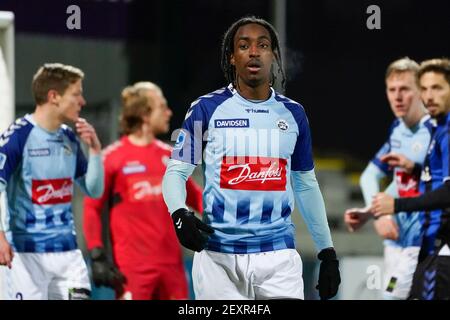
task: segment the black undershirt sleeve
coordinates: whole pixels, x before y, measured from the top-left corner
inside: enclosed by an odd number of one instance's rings
[[[401,198],[395,199],[394,204],[394,209],[396,213],[402,212],[424,211],[442,209],[450,207],[450,180],[447,180],[442,186],[432,191],[427,192],[420,196],[411,198]]]

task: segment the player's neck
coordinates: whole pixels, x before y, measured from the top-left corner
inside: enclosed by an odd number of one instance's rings
[[[251,100],[266,100],[270,97],[271,93],[270,87],[269,83],[265,83],[255,87],[252,87],[247,85],[242,81],[238,81],[238,84],[236,89],[240,95],[246,99]]]
[[[48,110],[50,109],[43,106],[37,106],[34,113],[32,115],[33,120],[35,121],[38,126],[48,131],[52,132],[57,131],[60,127],[62,123],[60,119],[59,119],[53,114]]]
[[[134,145],[139,146],[146,146],[152,143],[155,138],[153,134],[149,133],[145,133],[141,130],[130,134],[128,136],[129,141]]]
[[[426,112],[424,108],[419,108],[414,112],[413,112],[409,115],[406,116],[402,118],[403,121],[407,127],[411,128],[415,127],[426,114]]]

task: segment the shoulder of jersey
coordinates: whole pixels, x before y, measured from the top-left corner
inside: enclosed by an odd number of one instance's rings
[[[393,130],[398,127],[399,127],[399,126],[402,122],[401,120],[397,118],[397,119],[394,120],[391,125],[389,129],[390,134],[392,134]]]
[[[232,97],[234,93],[227,86],[222,88],[215,91],[202,96],[193,101],[190,106],[185,117],[185,121],[190,116],[195,109],[201,107],[208,108],[212,108],[216,107],[221,104],[228,99]]]
[[[116,151],[120,150],[120,149],[123,145],[122,141],[120,140],[118,140],[109,145],[105,148],[103,149],[102,153],[102,157],[103,159],[112,155],[116,153]]]
[[[63,124],[62,123],[61,128],[64,134],[68,136],[69,139],[73,142],[77,141],[76,135],[72,129],[73,128],[71,128],[65,124]]]
[[[171,153],[173,148],[168,144],[163,142],[160,140],[156,139],[155,141],[155,145],[158,147],[163,150]]]
[[[295,111],[298,107],[298,111],[305,112],[305,110],[303,106],[298,102],[278,93],[276,93],[275,98],[275,100],[282,103],[286,105],[292,106]]]
[[[5,145],[12,139],[18,139],[27,137],[29,132],[30,132],[34,125],[24,117],[15,120],[0,136],[0,147],[4,146]]]

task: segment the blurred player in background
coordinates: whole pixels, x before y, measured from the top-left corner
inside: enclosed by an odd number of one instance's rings
[[[391,108],[396,118],[390,129],[389,138],[363,172],[360,182],[366,206],[370,207],[373,197],[379,192],[382,179],[387,176],[394,179],[389,192],[400,197],[410,197],[418,194],[420,172],[431,137],[432,124],[421,100],[417,74],[419,66],[416,62],[408,58],[403,58],[390,64],[387,70],[385,79],[387,97]],[[384,279],[384,298],[389,299],[406,299],[409,295],[414,271],[416,267],[422,238],[421,228],[418,213],[409,213],[403,212],[392,218],[391,216],[378,219],[373,223],[377,232],[384,240]],[[372,215],[366,211],[360,212],[350,209],[345,213],[345,221],[351,230],[357,229]],[[405,156],[412,160],[408,168],[392,167],[386,162],[392,157],[398,155]]]
[[[100,199],[86,198],[84,204],[84,231],[92,262],[93,279],[96,285],[103,285],[115,288],[117,299],[188,299],[188,290],[181,249],[177,240],[170,216],[162,196],[161,183],[172,148],[154,137],[168,132],[172,113],[160,88],[151,82],[140,82],[123,90],[122,95],[123,106],[121,118],[121,124],[124,136],[106,148],[102,154],[105,168],[105,192]],[[102,238],[102,224],[101,211],[109,203],[110,217],[110,231],[114,262],[107,256]],[[202,197],[201,190],[190,178],[186,184],[188,191],[188,205],[198,212],[202,213]]]
[[[315,175],[312,154],[310,131],[305,111],[301,105],[275,92],[271,86],[277,73],[284,77],[278,38],[273,26],[264,20],[253,17],[246,17],[235,22],[225,34],[222,49],[222,64],[229,86],[201,97],[191,105],[187,113],[163,181],[163,194],[174,222],[178,238],[185,247],[195,251],[193,266],[193,280],[196,299],[303,299],[302,261],[295,247],[295,229],[290,216],[294,208],[295,197],[318,250],[318,257],[321,261],[318,288],[321,299],[329,299],[336,295],[340,281],[338,263],[327,220],[324,202]],[[205,174],[204,211],[203,222],[197,219],[185,206],[186,191],[184,185],[187,178],[201,161]]]
[[[410,298],[415,299],[434,300],[439,299],[450,300],[450,174],[449,170],[450,162],[449,150],[450,146],[450,59],[433,59],[422,62],[419,72],[419,78],[422,94],[422,98],[435,123],[432,139],[428,149],[421,177],[420,190],[423,194],[418,197],[395,199],[383,193],[378,194],[373,201],[371,210],[377,216],[392,214],[396,212],[422,210],[420,217],[424,235],[418,265],[414,277]],[[400,156],[395,156],[388,159],[391,166],[410,167],[413,159]]]
[[[100,155],[101,145],[94,129],[86,120],[79,118],[79,114],[86,102],[83,97],[82,82],[84,75],[82,71],[74,67],[55,63],[42,66],[33,77],[32,90],[36,104],[36,108],[33,114],[18,119],[0,137],[0,192],[6,192],[8,201],[7,216],[9,221],[4,230],[0,230],[0,264],[8,266],[4,296],[10,299],[86,299],[90,297],[90,283],[86,266],[81,253],[77,246],[72,210],[73,181],[75,181],[88,196],[99,197],[103,191],[103,168]],[[75,124],[77,132],[82,140],[89,148],[89,161],[84,157],[78,138],[65,123]]]

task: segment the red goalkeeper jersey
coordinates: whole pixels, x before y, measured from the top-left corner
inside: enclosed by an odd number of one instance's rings
[[[119,268],[138,269],[157,264],[176,264],[182,262],[181,248],[175,233],[170,215],[163,199],[162,190],[162,179],[166,169],[166,165],[171,153],[171,147],[156,139],[150,144],[146,146],[135,146],[126,136],[109,146],[103,151],[103,159],[105,171],[105,190],[103,195],[100,199],[84,198],[84,218],[83,227],[88,249],[96,247],[103,247],[101,213],[104,206],[108,203],[110,210],[110,235],[115,262]],[[202,213],[202,193],[200,188],[193,180],[189,179],[186,186],[187,190],[187,205]]]

